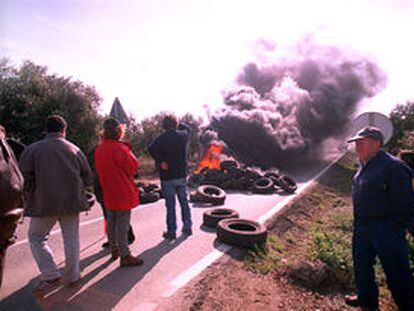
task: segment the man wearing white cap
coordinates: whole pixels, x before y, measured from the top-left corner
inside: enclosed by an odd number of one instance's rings
[[[402,161],[386,152],[382,148],[384,139],[381,131],[375,127],[368,126],[360,130],[357,135],[349,139],[348,142],[355,142],[356,152],[360,161],[360,166],[352,181],[352,195],[354,210],[353,251],[354,271],[358,296],[346,297],[346,304],[353,306],[358,306],[365,310],[378,310],[378,290],[375,280],[374,264],[376,256],[378,256],[387,278],[387,283],[394,299],[400,310],[414,310],[414,284],[410,273],[407,242],[405,237],[406,229],[414,219],[414,199],[411,184],[412,172]]]

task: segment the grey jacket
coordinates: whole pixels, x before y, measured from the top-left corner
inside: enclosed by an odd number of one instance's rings
[[[44,139],[33,144],[26,148],[21,157],[19,164],[20,168],[25,179],[25,189],[28,195],[25,210],[25,216],[34,217],[58,216],[78,213],[89,209],[85,192],[85,187],[92,182],[92,173],[86,157],[83,153],[77,146],[63,138],[61,134],[57,133],[49,133]]]

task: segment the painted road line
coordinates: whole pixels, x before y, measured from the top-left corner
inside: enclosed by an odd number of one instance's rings
[[[343,153],[341,155],[334,159],[334,161],[329,164],[309,181],[299,186],[296,192],[296,195],[292,197],[288,197],[280,202],[260,217],[257,221],[262,224],[272,217],[283,207],[287,204],[298,195],[308,188],[315,181],[319,179],[328,170],[343,157]]]
[[[169,297],[173,294],[180,288],[187,284],[190,280],[196,276],[202,271],[218,259],[225,253],[229,251],[232,247],[228,245],[224,244],[220,244],[215,250],[211,252],[193,265],[188,269],[180,274],[172,280],[169,284],[169,289],[162,294],[162,297]]]
[[[169,289],[161,295],[166,298],[171,296],[179,289],[185,285],[193,278],[203,271],[207,267],[217,260],[227,252],[231,250],[232,246],[221,244],[218,248],[211,252],[193,265],[188,269],[180,274],[172,280],[169,284]],[[268,212],[263,215],[257,220],[259,223],[263,223],[270,218],[285,205],[289,203],[292,200],[298,196],[287,197],[287,198],[275,206]],[[309,181],[305,183],[300,186],[296,193],[298,194],[302,192],[310,186],[313,182],[321,177],[325,172],[342,158],[343,153],[316,175]]]

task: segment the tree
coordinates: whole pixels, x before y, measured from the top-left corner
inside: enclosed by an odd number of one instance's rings
[[[47,73],[47,67],[37,65],[30,61],[25,61],[19,69],[14,68],[4,57],[0,62],[0,124],[4,125],[9,135],[19,139],[26,144],[30,144],[44,137],[44,122],[47,116],[53,114],[60,114],[65,118],[68,124],[67,138],[79,146],[86,153],[90,153],[97,142],[97,126],[102,121],[97,112],[101,99],[94,87],[88,86],[79,81],[73,81],[69,78]]]
[[[129,118],[131,122],[126,136],[126,140],[132,143],[134,151],[140,156],[148,156],[147,148],[157,136],[163,133],[162,125],[162,121],[165,116],[171,114],[171,113],[163,111],[155,115],[144,119],[139,124],[131,115]],[[192,114],[188,113],[178,120],[187,124],[192,129],[192,135],[189,142],[188,151],[189,155],[193,157],[199,153],[199,128],[201,124],[201,118],[195,118]]]
[[[393,136],[388,145],[389,150],[395,150],[403,148],[409,148],[408,146],[404,147],[404,143],[412,140],[408,137],[413,135],[408,133],[414,131],[414,102],[408,100],[406,104],[400,104],[395,107],[390,114],[390,118],[394,127],[394,132]]]

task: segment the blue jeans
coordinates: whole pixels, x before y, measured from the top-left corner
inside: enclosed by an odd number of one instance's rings
[[[167,231],[171,232],[175,232],[177,228],[176,219],[176,213],[175,209],[176,201],[175,196],[177,195],[180,204],[181,210],[181,214],[183,225],[183,230],[191,230],[192,225],[191,216],[187,195],[187,183],[185,178],[181,178],[179,179],[165,180],[161,180],[161,186],[165,200],[167,212],[166,223],[167,221]]]
[[[397,228],[391,220],[372,220],[362,223],[354,222],[353,247],[353,252],[354,270],[359,300],[369,306],[378,306],[378,290],[375,280],[374,264],[376,256],[379,257],[382,267],[386,275],[387,283],[394,299],[400,310],[414,310],[414,284],[410,273],[407,242],[405,236],[405,230],[402,228]]]

